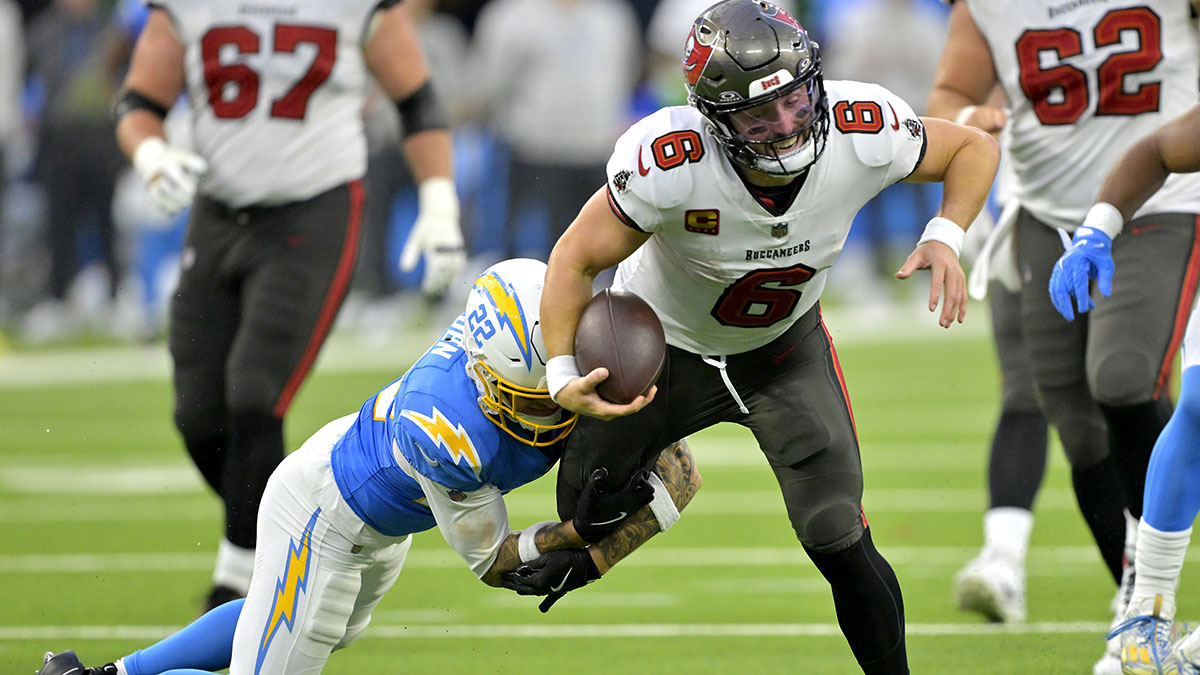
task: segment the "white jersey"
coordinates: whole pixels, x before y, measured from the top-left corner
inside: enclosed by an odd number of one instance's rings
[[[826,283],[828,270],[840,254],[857,211],[881,190],[910,174],[920,161],[925,145],[924,128],[908,104],[878,85],[844,81],[826,83],[831,115],[828,142],[791,206],[781,215],[773,215],[751,195],[698,111],[688,106],[664,108],[634,124],[618,141],[608,165],[608,188],[614,212],[627,223],[654,235],[618,267],[614,286],[637,293],[658,312],[669,344],[700,354],[727,355],[753,350],[780,335],[817,302]]]
[[[370,19],[381,0],[152,0],[153,5],[167,10],[185,47],[186,77],[195,150],[208,161],[209,171],[199,191],[235,208],[255,204],[272,205],[302,200],[365,175],[366,145],[362,116],[369,75],[364,62],[363,48]]]
[[[989,44],[997,72],[1008,100],[1011,134],[1009,158],[1017,178],[1014,197],[1040,221],[1072,231],[1081,223],[1106,173],[1130,144],[1200,101],[1197,90],[1200,79],[1200,39],[1188,0],[966,0],[975,23]],[[1200,212],[1200,174],[1175,175],[1136,213]]]

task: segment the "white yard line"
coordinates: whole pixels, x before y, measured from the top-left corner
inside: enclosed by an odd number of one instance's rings
[[[0,389],[16,389],[67,384],[151,380],[168,380],[170,371],[170,362],[165,341],[151,344],[122,345],[87,348],[69,348],[30,352],[0,351]],[[824,321],[838,345],[917,342],[935,339],[939,342],[958,339],[975,339],[988,334],[987,322],[978,317],[948,332],[939,328],[932,314],[911,308],[897,307],[886,313],[887,331],[878,330],[884,317],[866,316],[844,309],[823,309]],[[321,352],[315,369],[325,372],[339,372],[381,369],[389,371],[404,367],[420,355],[436,335],[432,328],[424,326],[389,341],[385,350],[366,336],[346,330],[335,330]]]
[[[69,465],[24,463],[3,467],[0,478],[0,522],[59,520],[97,520],[105,517],[160,520],[180,517],[187,507],[177,502],[189,497],[194,507],[208,491],[193,466],[181,463],[133,464],[95,463]],[[867,488],[863,499],[867,512],[916,512],[983,511],[988,498],[982,484],[965,487],[910,488]],[[717,482],[705,488],[689,508],[689,514],[753,515],[782,512],[782,498],[777,489],[724,489]],[[766,463],[757,452],[740,454],[726,443],[697,443],[698,460],[703,468],[707,454],[719,459],[722,466],[744,462],[756,464],[766,474]],[[509,510],[517,514],[532,513],[536,515],[546,509],[547,495],[535,490],[519,490],[505,497]],[[1038,511],[1077,511],[1072,490],[1063,487],[1045,487],[1039,495]],[[160,497],[165,510],[136,508],[146,497]],[[13,497],[68,496],[66,500],[13,499]],[[211,509],[203,508],[202,516],[211,517]],[[109,499],[124,496],[138,499]]]
[[[0,554],[0,574],[29,573],[95,573],[203,571],[212,569],[213,552],[205,550],[192,552],[16,554]],[[664,545],[642,549],[621,563],[622,567],[646,567],[659,568],[700,567],[723,568],[812,566],[799,544],[792,547],[673,547]],[[1097,553],[1092,546],[1033,546],[1029,554],[1029,576],[1034,577],[1060,577],[1077,575],[1080,567],[1092,568],[1098,565]],[[957,567],[979,550],[975,546],[891,546],[881,545],[882,552],[892,565],[906,567]],[[414,549],[405,564],[405,569],[452,569],[462,567],[462,561],[448,549]],[[1189,550],[1190,558],[1200,565],[1200,545]]]
[[[634,624],[426,624],[373,624],[362,637],[369,639],[471,639],[490,638],[513,639],[610,638],[775,637],[839,637],[843,634],[837,624],[760,623],[756,624],[662,624],[656,623]],[[51,625],[47,626],[0,626],[0,641],[108,640],[157,640],[176,631],[179,626],[131,625]],[[908,623],[905,629],[909,635],[945,637],[950,636],[994,636],[1058,634],[1063,635],[1097,635],[1109,629],[1107,622],[1069,621],[1065,622],[1037,622],[1015,625],[968,623]]]

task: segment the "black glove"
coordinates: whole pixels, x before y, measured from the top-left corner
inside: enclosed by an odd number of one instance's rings
[[[554,603],[568,592],[584,586],[601,578],[600,573],[587,549],[567,549],[548,552],[510,572],[502,573],[502,586],[523,595],[543,595],[547,596],[539,606],[541,612],[546,613]]]
[[[582,539],[590,543],[598,542],[616,530],[624,519],[652,501],[654,494],[653,488],[646,479],[644,471],[638,471],[631,478],[628,484],[616,491],[610,492],[599,487],[598,483],[606,478],[608,474],[607,469],[601,467],[594,470],[585,484],[577,504],[575,513],[572,520],[576,531]]]

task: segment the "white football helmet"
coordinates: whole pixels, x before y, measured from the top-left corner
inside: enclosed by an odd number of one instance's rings
[[[566,413],[551,400],[546,382],[546,363],[548,359],[541,332],[539,312],[546,265],[539,260],[519,258],[502,261],[488,268],[476,279],[468,296],[465,311],[466,324],[463,341],[468,358],[468,372],[473,376],[480,393],[479,404],[488,419],[522,442],[538,447],[550,445],[563,439],[573,428],[578,416]]]

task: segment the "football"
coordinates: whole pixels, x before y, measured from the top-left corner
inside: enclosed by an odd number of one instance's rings
[[[608,402],[624,404],[647,392],[659,377],[665,361],[666,347],[663,328],[653,309],[634,293],[605,289],[592,298],[585,307],[577,326],[574,340],[575,356],[581,373],[586,374],[599,367],[607,368],[610,376],[598,385],[597,393]]]

